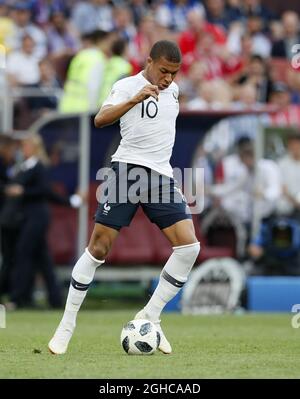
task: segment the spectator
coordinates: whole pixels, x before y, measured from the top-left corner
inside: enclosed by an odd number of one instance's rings
[[[262,57],[258,55],[252,55],[246,67],[246,71],[244,75],[239,79],[239,84],[251,84],[255,86],[257,90],[257,101],[265,103],[268,99],[271,88],[271,82],[268,73],[266,61]]]
[[[112,50],[111,48],[112,55],[107,62],[105,70],[105,74],[101,90],[100,101],[100,105],[107,98],[112,87],[115,82],[120,79],[130,75],[132,71],[132,67],[130,63],[126,61],[127,57],[128,46],[126,40],[119,38],[112,43]]]
[[[228,155],[221,161],[219,175],[220,176],[218,184],[212,186],[210,190],[212,197],[218,199],[221,205],[225,210],[238,216],[243,223],[249,228],[251,222],[253,217],[254,204],[256,202],[258,215],[261,218],[267,217],[274,211],[276,202],[281,194],[279,170],[276,163],[270,160],[264,159],[259,160],[255,169],[255,164],[253,142],[247,137],[242,136],[237,143],[237,154]]]
[[[47,27],[49,21],[52,13],[57,11],[69,14],[70,8],[70,1],[56,0],[31,0],[31,7],[34,20],[38,25],[43,27]]]
[[[204,14],[204,8],[202,4],[194,0],[171,0],[163,2],[156,7],[155,14],[155,18],[158,24],[166,27],[171,30],[178,32],[182,32],[188,28],[187,23],[187,15],[190,11],[194,11],[201,14]]]
[[[248,17],[247,24],[247,31],[252,39],[252,53],[260,56],[263,58],[268,58],[271,53],[271,43],[267,36],[263,32],[263,19],[258,15],[253,15]]]
[[[289,106],[291,103],[291,94],[288,87],[285,83],[281,82],[275,82],[271,87],[270,91],[269,102],[270,104],[278,106],[283,108]]]
[[[89,33],[96,30],[110,31],[114,28],[113,20],[112,7],[108,0],[88,0],[84,1],[81,1],[75,5],[72,15],[72,21],[75,26],[81,34]]]
[[[251,84],[244,84],[246,85],[241,85],[237,91],[237,101],[232,104],[235,109],[258,109],[262,104],[257,102],[257,90],[255,86]]]
[[[16,147],[16,142],[10,137],[12,136],[2,134],[0,137],[0,224],[1,230],[0,234],[1,246],[0,251],[1,255],[0,278],[0,300],[3,295],[10,293],[11,272],[13,265],[15,249],[15,242],[18,231],[18,227],[14,225],[12,220],[5,220],[3,217],[3,209],[5,202],[5,188],[10,179],[13,165],[15,161]]]
[[[22,214],[22,218],[19,228],[19,233],[16,238],[16,244],[14,264],[12,273],[11,298],[8,308],[23,307],[32,305],[32,294],[35,276],[37,272],[40,272],[44,278],[48,294],[48,300],[51,307],[56,308],[61,306],[61,297],[60,288],[55,276],[53,263],[48,249],[47,238],[47,233],[50,220],[49,217],[48,200],[54,201],[64,205],[72,205],[76,207],[80,206],[82,202],[81,198],[77,196],[65,199],[53,192],[49,185],[46,167],[48,160],[41,137],[36,134],[31,134],[23,138],[21,146],[24,159],[14,177],[6,187],[5,191],[7,202],[14,200],[18,200],[16,210],[20,210]]]
[[[0,45],[4,45],[8,52],[11,48],[13,35],[14,35],[14,24],[11,18],[9,17],[8,12],[8,5],[6,0],[0,0]]]
[[[30,85],[34,85],[38,83],[40,78],[39,65],[39,59],[35,50],[36,48],[34,40],[29,34],[25,34],[22,40],[22,45],[21,50],[14,51],[8,56],[7,65],[7,71],[9,80],[11,85],[16,86]]]
[[[279,169],[281,174],[282,194],[277,204],[277,210],[280,215],[296,218],[300,221],[300,150],[300,133],[290,133],[287,137],[287,154],[282,158],[278,162]]]
[[[205,79],[206,66],[203,62],[197,61],[192,64],[187,74],[179,79],[180,97],[180,104],[187,104],[185,103],[194,100],[198,95],[199,88],[201,84]]]
[[[135,36],[136,34],[136,28],[133,23],[132,13],[131,12],[130,8],[126,7],[119,6],[114,8],[113,12],[114,28],[119,35],[123,38],[129,42],[131,42]]]
[[[230,12],[230,10],[225,7],[225,0],[205,0],[204,5],[205,3],[206,15],[207,21],[212,24],[220,26],[223,29],[227,31],[229,29],[230,25],[235,19],[234,15]]]
[[[288,87],[290,91],[291,95],[291,100],[292,104],[295,104],[300,105],[300,74],[297,70],[289,69],[286,76],[287,80]]]
[[[284,31],[284,37],[280,40],[275,41],[273,44],[272,51],[271,53],[273,57],[278,57],[285,58],[291,60],[294,55],[292,51],[293,46],[300,43],[299,26],[299,18],[297,13],[293,11],[287,11],[283,13],[282,18],[281,18]]]
[[[56,72],[53,66],[53,64],[49,58],[45,58],[39,62],[40,78],[39,82],[35,87],[39,89],[42,95],[41,97],[37,96],[33,98],[28,99],[29,107],[35,114],[36,119],[37,118],[49,111],[57,109],[59,98],[59,94],[61,90],[61,86],[56,76]],[[57,95],[52,91],[57,90]]]
[[[34,55],[39,59],[43,58],[47,53],[47,38],[45,33],[33,23],[31,21],[32,14],[31,9],[30,3],[22,2],[17,2],[12,7],[11,16],[14,22],[16,27],[13,39],[13,44],[12,46],[14,50],[19,50],[22,46],[22,41],[25,34],[31,36],[35,43]]]
[[[130,3],[130,8],[132,13],[134,25],[137,26],[139,25],[141,20],[144,16],[148,14],[149,10],[145,0],[131,0]]]
[[[224,46],[226,41],[226,36],[223,30],[216,26],[208,23],[205,19],[204,12],[197,9],[196,10],[192,10],[187,13],[187,17],[188,29],[181,33],[178,40],[183,57],[183,64],[182,68],[183,72],[187,72],[191,65],[197,58],[197,52],[204,34],[209,34],[210,37],[212,37],[212,42],[214,47],[220,46]]]
[[[103,31],[96,31],[91,38],[92,39],[91,46],[80,51],[72,60],[67,75],[67,79],[64,88],[64,92],[60,102],[59,108],[62,113],[94,111],[99,107],[100,103],[101,87],[103,83],[106,63],[107,58],[111,55],[111,45],[114,35]]]
[[[79,48],[79,42],[77,34],[67,20],[65,14],[61,11],[54,11],[51,15],[49,20],[50,24],[49,29],[48,27],[47,32],[49,51],[50,56],[55,58],[60,57],[66,55],[74,55]]]
[[[192,100],[187,103],[186,108],[190,110],[218,110],[228,108],[230,104],[232,97],[232,92],[230,87],[224,80],[216,79],[209,82],[205,81],[200,84],[199,89],[199,96]]]
[[[270,218],[262,222],[259,233],[257,235],[252,241],[249,247],[248,252],[251,258],[254,262],[254,266],[250,274],[255,275],[300,275],[300,225],[293,219],[281,217],[277,217],[275,218]]]
[[[258,16],[262,19],[263,23],[263,30],[268,30],[270,22],[275,19],[275,16],[271,10],[264,5],[263,5],[261,0],[243,0],[241,3],[241,7],[243,16],[247,19],[248,17],[253,15]]]
[[[150,12],[141,18],[136,34],[133,40],[129,45],[130,59],[133,64],[135,68],[134,72],[138,73],[144,66],[148,56],[150,50],[154,44],[158,39],[158,27],[152,14]]]

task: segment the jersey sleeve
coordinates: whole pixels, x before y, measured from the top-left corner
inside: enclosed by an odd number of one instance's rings
[[[116,82],[113,86],[111,92],[103,103],[102,106],[113,105],[117,105],[123,102],[127,101],[131,98],[131,94],[129,92],[128,88],[124,85],[120,84],[120,82]]]

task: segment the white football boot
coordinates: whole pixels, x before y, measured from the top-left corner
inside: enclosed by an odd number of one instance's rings
[[[75,326],[68,325],[64,324],[61,322],[56,330],[54,335],[50,341],[48,345],[48,348],[51,353],[57,355],[61,355],[66,353],[68,346],[69,343],[72,337],[75,327]]]
[[[160,320],[155,321],[150,319],[148,315],[145,310],[146,309],[142,309],[142,310],[138,312],[134,318],[135,319],[144,319],[152,321],[155,325],[157,329],[160,334],[160,343],[158,349],[165,354],[171,354],[172,352],[172,348],[161,328],[160,324]]]

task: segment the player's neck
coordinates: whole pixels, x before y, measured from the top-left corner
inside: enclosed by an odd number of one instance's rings
[[[151,84],[154,84],[151,82],[151,78],[150,78],[148,73],[147,70],[148,69],[144,69],[142,72],[142,76]]]

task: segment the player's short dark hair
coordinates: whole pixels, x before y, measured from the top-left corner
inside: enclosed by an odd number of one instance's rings
[[[167,61],[175,63],[181,63],[182,59],[181,51],[176,42],[166,40],[163,40],[156,42],[153,46],[150,52],[150,56],[154,61],[157,60],[162,57],[166,59]]]

